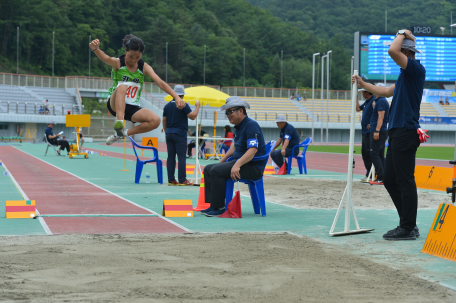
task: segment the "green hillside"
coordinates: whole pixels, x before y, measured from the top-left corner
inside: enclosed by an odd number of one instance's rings
[[[432,26],[432,33],[438,35],[442,33],[439,27],[446,27],[445,34],[450,34],[450,24],[451,12],[453,12],[453,23],[456,23],[456,1],[434,0],[425,1],[421,0],[400,1],[388,0],[371,1],[367,0],[356,1],[352,0],[322,0],[318,1],[312,0],[246,0],[251,4],[271,11],[273,15],[305,32],[311,31],[317,36],[323,39],[331,38],[336,35],[340,36],[347,47],[352,48],[353,44],[353,33],[357,31],[385,31],[385,9],[388,12],[387,32],[395,32],[399,29],[405,28],[409,29],[413,26]],[[453,29],[453,34],[456,35],[456,29]]]
[[[243,69],[243,49],[246,48],[246,85],[280,87],[280,54],[282,49],[284,56],[284,68],[283,87],[311,87],[312,53],[332,49],[334,53],[331,70],[331,89],[348,89],[349,66],[351,51],[347,49],[341,35],[326,35],[320,39],[313,31],[305,31],[273,16],[271,12],[254,6],[243,0],[171,0],[167,1],[151,0],[146,1],[134,0],[28,0],[1,0],[0,5],[0,72],[16,72],[16,28],[20,26],[20,73],[29,73],[50,75],[52,71],[52,32],[55,31],[55,76],[88,75],[89,63],[89,36],[100,39],[102,49],[112,57],[122,53],[121,42],[126,34],[133,33],[144,40],[146,48],[143,58],[154,68],[159,76],[165,79],[165,57],[166,41],[169,46],[168,83],[203,83],[203,67],[204,45],[207,45],[206,64],[206,84],[221,85],[242,85]],[[92,54],[91,67],[91,76],[110,76],[110,69]]]

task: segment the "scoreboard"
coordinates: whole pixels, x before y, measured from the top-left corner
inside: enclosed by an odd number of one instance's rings
[[[452,82],[456,81],[456,37],[452,36],[416,36],[416,48],[422,52],[422,54],[416,53],[416,59],[420,61],[426,69],[426,81],[433,82]],[[400,72],[400,68],[391,58],[388,54],[388,50],[390,45],[394,39],[396,35],[374,34],[368,34],[360,33],[360,72],[367,80],[374,81],[383,81],[385,76],[385,70],[387,81],[396,81]]]

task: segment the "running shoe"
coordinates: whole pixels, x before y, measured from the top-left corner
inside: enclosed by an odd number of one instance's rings
[[[187,180],[183,181],[185,182],[179,182],[179,186],[193,186],[193,183],[192,183]]]
[[[225,208],[221,208],[223,209],[215,209],[209,212],[205,212],[204,215],[208,217],[217,217],[221,215],[225,212]]]
[[[396,230],[388,234],[388,233],[383,235],[383,238],[386,240],[394,241],[407,240],[416,240],[416,235],[414,231],[415,230],[409,231],[408,230],[401,228],[403,227],[398,227]]]
[[[360,182],[367,183],[369,182],[367,176],[366,176],[360,180],[362,181]]]
[[[114,130],[115,130],[118,137],[122,137],[126,136],[126,130],[124,126],[124,124],[122,120],[117,120],[114,125]]]
[[[169,181],[168,184],[168,186],[176,186],[180,184],[175,180],[171,181]]]
[[[109,136],[106,140],[106,145],[110,145],[114,143],[120,139],[121,139],[121,138],[115,135],[113,135]]]
[[[369,182],[371,185],[384,185],[383,180],[376,179],[376,180]]]
[[[419,230],[417,226],[415,226],[414,230],[412,231],[414,231],[417,238],[421,236],[420,235]],[[396,228],[388,231],[385,235],[389,235],[395,232],[399,227],[398,225]]]
[[[214,208],[210,207],[204,210],[201,210],[201,213],[204,214],[212,211],[216,209]]]

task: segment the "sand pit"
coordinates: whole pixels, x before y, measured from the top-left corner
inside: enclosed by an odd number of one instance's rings
[[[347,182],[339,180],[312,178],[290,178],[265,178],[264,183],[266,200],[269,201],[304,209],[325,209],[338,208],[341,199]],[[389,195],[383,186],[374,186],[353,181],[353,202],[355,207],[361,209],[394,209],[394,205]],[[451,202],[450,196],[429,192],[418,191],[419,208],[438,208],[439,204]],[[241,184],[241,194],[245,195],[249,195],[248,186]]]
[[[2,302],[205,302],[440,302],[455,302],[455,293],[437,284],[415,277],[413,269],[395,270],[359,257],[341,252],[336,247],[323,244],[308,238],[284,234],[219,234],[203,235],[106,235],[94,236],[84,235],[7,237],[0,238],[0,274]]]

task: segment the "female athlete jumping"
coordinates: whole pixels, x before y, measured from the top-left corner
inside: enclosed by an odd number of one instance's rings
[[[114,126],[115,134],[107,138],[106,144],[110,145],[119,139],[136,134],[148,132],[158,127],[161,122],[160,117],[149,109],[140,107],[140,102],[139,102],[144,81],[144,75],[148,75],[162,90],[171,95],[174,99],[178,108],[182,109],[186,104],[153,70],[141,57],[144,51],[145,46],[142,40],[134,35],[130,34],[123,39],[123,46],[126,54],[114,58],[107,55],[99,48],[100,42],[98,39],[93,40],[89,45],[92,51],[105,63],[112,67],[111,77],[113,81],[113,86],[109,89],[110,95],[108,98],[107,107],[111,114],[117,117]],[[124,126],[124,119],[139,124],[128,130]]]

